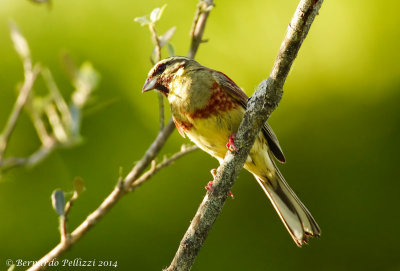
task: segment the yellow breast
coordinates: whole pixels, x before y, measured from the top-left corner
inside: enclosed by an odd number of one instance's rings
[[[227,151],[226,144],[230,135],[236,132],[244,115],[244,109],[240,107],[235,108],[235,109],[211,115],[205,118],[198,118],[190,120],[194,124],[191,129],[185,132],[190,139],[202,149],[219,160],[223,159]]]

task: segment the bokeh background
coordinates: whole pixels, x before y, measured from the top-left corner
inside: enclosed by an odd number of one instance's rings
[[[280,167],[285,177],[322,227],[322,237],[301,250],[295,246],[266,197],[250,174],[242,172],[233,189],[236,199],[228,201],[194,264],[193,270],[400,270],[399,164],[400,136],[400,43],[398,1],[325,1],[285,84],[283,99],[269,121],[279,138],[288,162]],[[87,187],[70,212],[70,228],[76,227],[102,200],[116,184],[120,165],[126,173],[142,155],[158,131],[158,107],[155,93],[142,95],[140,90],[151,66],[149,59],[152,45],[148,30],[133,21],[135,17],[149,14],[153,8],[168,4],[158,27],[160,34],[172,26],[178,26],[172,42],[178,55],[185,55],[189,46],[189,32],[197,1],[158,1],[53,0],[52,9],[24,0],[0,0],[0,127],[4,126],[16,97],[16,86],[23,78],[21,62],[14,50],[9,34],[9,20],[14,20],[29,42],[34,59],[49,67],[65,97],[69,97],[73,89],[61,63],[62,52],[68,52],[76,62],[90,61],[101,75],[101,82],[89,106],[104,105],[85,112],[82,130],[83,143],[75,148],[58,150],[42,163],[31,169],[19,168],[5,173],[0,180],[0,270],[7,270],[6,259],[37,260],[57,244],[59,237],[57,216],[51,206],[50,195],[55,188],[72,191],[72,180],[77,176],[82,177]],[[118,270],[160,270],[169,264],[187,227],[205,193],[204,187],[211,178],[209,170],[218,166],[217,161],[198,150],[159,173],[141,188],[126,197],[75,246],[60,259],[107,260],[118,261]],[[204,37],[210,41],[201,45],[196,59],[204,65],[225,72],[250,95],[260,81],[267,76],[298,1],[257,0],[241,1],[217,0],[208,22]],[[24,112],[17,126],[6,156],[24,156],[35,150],[39,143],[28,117]],[[172,154],[186,141],[175,132],[161,153]]]

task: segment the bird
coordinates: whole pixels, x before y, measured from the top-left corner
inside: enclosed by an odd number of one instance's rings
[[[234,138],[245,112],[249,98],[241,88],[223,73],[203,66],[196,61],[187,57],[175,56],[158,61],[150,71],[141,92],[145,92],[155,89],[166,97],[170,106],[172,118],[178,131],[183,137],[187,137],[200,148],[218,160],[221,164],[228,150],[235,151]],[[270,126],[265,123],[248,155],[244,168],[252,174],[265,192],[293,240],[299,247],[308,242],[310,237],[319,237],[321,233],[320,228],[310,213],[285,180],[278,168],[274,160],[284,163],[285,157],[275,134]]]

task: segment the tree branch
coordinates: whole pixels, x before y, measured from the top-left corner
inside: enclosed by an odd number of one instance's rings
[[[146,181],[159,171],[165,167],[170,165],[175,161],[181,157],[198,149],[199,148],[195,145],[194,145],[187,147],[184,145],[182,145],[181,150],[173,155],[169,158],[165,160],[158,164],[155,163],[155,160],[153,160],[153,164],[151,168],[151,169],[146,172],[131,185],[131,190],[135,190],[140,186]]]
[[[61,239],[61,243],[67,242],[67,238],[69,238],[67,227],[68,216],[71,208],[74,202],[78,197],[78,195],[79,195],[77,191],[74,191],[73,195],[70,200],[66,203],[64,210],[64,214],[59,217],[60,221],[60,227]]]
[[[191,38],[192,36],[190,51],[189,49],[188,56],[189,58],[193,58],[197,51],[199,46],[203,41],[202,39],[205,27],[206,22],[208,18],[210,12],[214,5],[214,4],[213,0],[200,0],[199,4],[198,4],[195,16],[193,22],[190,34]]]
[[[174,130],[174,124],[172,120],[170,120],[166,127],[161,131],[158,134],[156,138],[144,155],[140,161],[136,163],[136,164],[126,177],[122,180],[120,180],[114,189],[106,198],[97,209],[90,214],[88,216],[69,236],[69,238],[63,238],[61,242],[48,253],[38,261],[32,267],[28,269],[29,271],[38,270],[42,270],[46,268],[46,264],[58,257],[78,241],[114,206],[123,196],[129,192],[133,183],[156,156]]]
[[[50,138],[49,141],[47,141],[46,145],[42,145],[38,150],[33,153],[28,157],[18,158],[13,157],[9,158],[3,160],[3,164],[1,166],[1,172],[5,172],[13,168],[20,166],[32,166],[37,164],[43,160],[51,154],[56,148],[60,146],[60,145],[54,138]]]
[[[142,184],[157,172],[166,166],[170,164],[182,156],[195,150],[197,147],[193,146],[182,150],[168,159],[156,166],[148,172],[141,175],[146,168],[155,158],[174,130],[175,126],[171,117],[168,123],[159,133],[140,161],[136,163],[136,164],[124,179],[121,178],[114,189],[103,201],[97,209],[90,214],[88,216],[67,238],[63,238],[62,242],[58,244],[49,252],[27,270],[30,271],[44,270],[50,261],[60,256],[69,249],[85,235],[96,223],[100,221],[103,217],[122,197]],[[197,52],[198,46],[197,48],[192,50],[191,57],[193,58]],[[202,29],[204,29],[206,22],[206,18],[201,21]],[[201,35],[199,36],[201,40]]]
[[[15,24],[11,23],[11,37],[16,51],[23,63],[24,75],[24,81],[12,111],[9,117],[2,134],[0,134],[0,174],[12,168],[20,166],[33,166],[41,161],[57,148],[65,146],[72,146],[80,141],[79,129],[80,127],[80,116],[79,112],[86,102],[90,94],[97,84],[98,78],[96,71],[91,67],[90,63],[84,63],[79,70],[74,73],[74,84],[76,88],[73,93],[72,102],[69,106],[64,99],[59,90],[53,78],[49,69],[37,64],[33,64],[28,43]],[[24,107],[28,112],[38,136],[42,144],[38,149],[28,157],[18,158],[16,157],[4,158],[10,138],[14,129]],[[40,97],[35,95],[32,91],[35,81],[40,72],[47,86],[49,93],[46,97]],[[75,111],[75,118],[73,118],[70,107]],[[47,118],[49,126],[44,122],[43,118]],[[51,136],[49,133],[46,126],[50,128]]]
[[[38,74],[40,70],[39,66],[32,67],[31,63],[30,58],[24,60],[25,78],[24,83],[21,89],[17,99],[14,105],[12,112],[2,133],[0,136],[0,167],[2,166],[4,154],[7,148],[10,137],[15,128],[18,119],[33,87],[35,81]]]
[[[149,24],[149,29],[152,35],[153,42],[155,45],[155,57],[153,65],[161,60],[161,47],[159,38],[156,31],[154,22],[153,22]],[[160,129],[161,131],[164,127],[165,117],[163,96],[159,91],[158,93],[159,112],[160,124]]]
[[[263,125],[280,101],[283,92],[282,88],[289,71],[301,45],[308,32],[311,25],[321,6],[323,0],[301,0],[290,23],[285,37],[279,51],[269,78],[261,82],[256,91],[249,101],[248,106],[241,124],[238,130],[235,144],[240,150],[236,153],[227,152],[224,160],[218,170],[216,179],[213,183],[213,192],[206,195],[182,240],[174,258],[171,264],[165,271],[170,271],[177,270],[181,271],[190,269],[211,228],[222,209],[229,192],[231,189],[237,176],[242,168],[252,146]]]

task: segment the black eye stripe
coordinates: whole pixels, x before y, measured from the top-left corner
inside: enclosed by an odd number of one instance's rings
[[[166,66],[166,63],[162,63],[164,64],[159,65],[156,70],[156,74],[160,74],[164,72],[166,68],[167,64]]]

